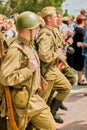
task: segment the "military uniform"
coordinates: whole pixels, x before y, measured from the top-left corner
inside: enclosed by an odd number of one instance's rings
[[[1,129],[6,130],[7,128],[7,123],[8,125],[6,118],[6,110],[5,112],[6,108],[5,95],[5,93],[3,85],[0,83],[0,127]],[[15,39],[15,37],[13,37],[7,38],[7,37],[4,32],[0,31],[0,36],[1,40],[0,38],[1,42],[0,40],[1,43],[0,44],[4,45],[3,46],[3,50],[0,50],[0,69],[1,67],[1,59],[3,59],[7,52],[8,48],[10,45]],[[3,53],[3,57],[1,53],[1,51]]]
[[[5,57],[1,65],[1,75],[0,79],[1,83],[5,86],[9,86],[10,88],[12,99],[13,105],[17,115],[17,121],[18,129],[20,130],[24,130],[26,129],[29,122],[30,120],[34,126],[39,129],[42,130],[42,129],[47,130],[56,130],[56,127],[55,122],[50,112],[50,110],[43,99],[39,96],[37,92],[38,88],[40,85],[40,65],[38,56],[31,43],[25,39],[21,37],[18,37],[16,41],[15,41],[11,44]],[[37,27],[39,24],[40,23],[36,24],[35,23],[30,27],[31,24],[29,22],[31,19],[36,20],[36,23],[38,18],[34,13],[30,12],[23,12],[19,17],[17,23],[17,28],[19,31],[21,27],[21,31],[22,29],[27,28],[31,29]],[[36,63],[37,61],[38,66],[36,70],[37,71],[32,72],[30,68],[29,70],[28,63],[28,62],[30,59],[34,59]],[[26,16],[28,20],[29,20],[27,24],[24,23]],[[21,23],[23,26],[20,26],[19,21],[23,21]],[[32,14],[32,18],[31,17]],[[9,127],[8,129],[10,129]],[[23,22],[23,25],[22,23]]]
[[[57,52],[55,51],[59,48],[64,49],[62,48],[66,45],[65,44],[61,38],[58,29],[56,27],[52,27],[52,30],[51,28],[48,23],[47,26],[46,26],[42,29],[41,30],[37,39],[38,51],[39,56],[41,61],[41,72],[45,79],[48,83],[48,89],[47,87],[46,91],[42,92],[41,95],[45,101],[47,101],[50,94],[52,90],[58,92],[56,96],[53,100],[50,107],[51,107],[51,111],[53,115],[55,120],[58,122],[60,121],[62,123],[64,122],[57,119],[60,119],[55,117],[56,113],[56,112],[59,108],[62,102],[66,98],[70,91],[72,87],[69,81],[64,75],[63,73],[59,71],[58,66],[59,60],[61,55]],[[53,7],[46,7],[41,10],[41,15],[44,20],[46,20],[46,17],[50,17],[50,15],[54,14],[54,17],[56,17],[56,9]],[[65,63],[67,70],[69,69],[68,65]]]
[[[68,65],[66,61],[65,62],[63,66],[61,72],[62,70],[62,72],[67,78],[71,84],[73,86],[76,80],[75,76],[72,70],[69,65]],[[61,34],[57,29],[56,27],[54,30],[55,31],[53,31],[56,38],[58,42],[56,42],[58,47],[63,49],[64,52],[64,49],[66,45],[66,44],[63,39]]]
[[[3,60],[7,52],[8,48],[12,42],[16,39],[16,37],[12,37],[8,39],[7,38],[4,33],[5,32],[0,32],[1,41],[0,45],[1,43],[3,47],[2,46],[3,51],[2,49],[3,57],[0,50],[0,69],[1,67],[1,58]],[[3,85],[0,83],[0,101],[1,99],[0,108],[0,117],[3,118],[5,117],[5,111],[6,107],[5,100],[5,95],[3,94],[5,94]],[[0,49],[1,49],[1,48],[0,47]]]
[[[38,51],[41,62],[41,70],[42,74],[48,83],[48,88],[42,96],[44,99],[44,100],[48,101],[47,100],[53,88],[54,91],[58,91],[57,98],[58,99],[62,101],[65,99],[71,89],[71,85],[64,75],[59,71],[57,66],[58,64],[58,60],[56,60],[60,57],[59,56],[55,51],[59,46],[58,46],[58,42],[59,44],[61,39],[60,39],[57,37],[55,38],[53,31],[55,31],[50,29],[46,27],[42,29],[39,34],[37,41],[38,47]],[[61,44],[60,45],[61,47]]]
[[[6,31],[4,30],[3,32],[2,27],[4,26],[3,19],[7,19],[5,18],[7,17],[1,14],[0,15],[0,20],[2,24],[1,23],[0,30],[0,69],[1,67],[1,61],[4,57],[7,52],[8,48],[13,41],[15,40],[15,36],[13,37],[7,38],[7,37],[4,32]],[[4,130],[8,129],[7,128],[6,111],[4,110],[6,110],[5,95],[5,93],[3,85],[0,83],[0,128]],[[1,51],[1,47],[2,45],[2,49]]]

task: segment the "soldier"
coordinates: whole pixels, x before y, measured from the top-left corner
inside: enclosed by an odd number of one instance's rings
[[[37,129],[42,130],[40,129],[49,130],[56,130],[56,125],[49,108],[46,104],[44,100],[38,95],[38,89],[40,85],[40,65],[38,56],[36,52],[33,47],[33,43],[34,37],[38,27],[41,23],[40,19],[39,18],[35,13],[29,11],[21,13],[17,19],[16,27],[18,32],[18,36],[16,40],[10,45],[8,51],[1,64],[0,80],[3,85],[6,88],[8,85],[11,93],[12,101],[12,102],[14,110],[16,122],[17,124],[18,130],[25,130],[27,127],[29,122],[31,121],[31,122]],[[8,129],[11,129],[10,126],[12,124],[8,124]]]
[[[63,43],[64,47],[63,47],[66,52],[65,52],[67,56],[70,55],[71,56],[74,52],[75,50],[71,47],[73,46],[71,46],[73,42],[72,38],[71,33],[68,28],[68,26],[64,23],[63,22],[63,18],[62,13],[58,12],[57,11],[58,22],[57,20],[58,24],[58,28],[60,32],[59,35],[60,38],[61,36],[61,40]],[[76,81],[75,76],[72,70],[68,64],[67,65],[63,67],[61,71],[63,72],[63,73],[67,78],[70,82],[72,86],[74,85],[75,81]],[[65,106],[64,105],[63,103],[60,107],[60,108],[64,110],[68,110],[69,109]],[[64,20],[66,23],[68,19],[67,18],[66,16]],[[64,44],[65,41],[66,47]],[[67,58],[66,62],[68,60]],[[71,60],[70,62],[72,62]]]
[[[52,7],[46,7],[41,10],[41,15],[44,20],[46,24],[46,26],[42,29],[40,31],[39,35],[37,39],[38,52],[40,60],[41,60],[41,71],[42,75],[48,83],[48,89],[47,87],[46,91],[42,92],[41,95],[44,100],[47,101],[52,90],[58,92],[56,96],[57,97],[54,97],[51,103],[50,108],[51,106],[51,111],[56,122],[59,123],[63,123],[63,120],[57,115],[56,114],[57,111],[60,107],[62,103],[69,93],[72,87],[70,83],[66,77],[59,71],[58,66],[59,60],[63,62],[66,65],[68,64],[65,62],[66,58],[62,50],[64,45],[63,46],[64,42],[61,39],[61,37],[59,37],[59,33],[57,27],[57,19],[56,8]],[[67,68],[68,69],[70,67],[66,66]]]
[[[9,19],[5,18],[6,17],[2,15],[2,18],[0,14],[0,68],[1,66],[1,60],[3,59],[7,52],[9,46],[15,39],[15,35],[13,36],[12,34],[10,37],[6,37],[9,36],[4,33],[7,31],[9,30],[7,29],[10,29],[9,22],[8,25],[9,28],[7,28],[5,31],[5,25],[7,24],[7,20]],[[0,128],[4,130],[6,130],[7,125],[6,127],[6,121],[5,110],[6,108],[5,101],[4,88],[2,84],[0,82]],[[1,48],[2,45],[2,50]],[[5,19],[5,23],[4,21]]]

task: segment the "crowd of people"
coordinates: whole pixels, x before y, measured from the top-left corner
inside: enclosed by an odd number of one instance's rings
[[[1,14],[0,17],[0,77],[0,121],[4,118],[6,125],[5,130],[35,130],[33,129],[40,130],[57,130],[56,123],[64,123],[63,119],[58,115],[57,111],[60,109],[69,110],[63,103],[65,99],[69,94],[72,88],[76,81],[76,78],[73,69],[77,71],[78,79],[77,85],[86,85],[82,78],[83,72],[86,80],[87,78],[87,19],[87,13],[85,10],[81,10],[80,14],[76,17],[76,21],[75,22],[72,16],[64,17],[62,13],[58,12],[55,7],[49,6],[42,9],[41,12],[35,13],[30,11],[26,11],[19,14],[16,14],[9,18]],[[13,125],[12,118],[9,111],[13,111],[15,125]],[[8,89],[10,92],[10,97],[7,91]],[[10,98],[11,98],[11,102],[7,103]],[[10,110],[9,108],[9,104],[11,105]]]
[[[67,61],[69,65],[77,71],[78,80],[77,83],[79,85],[86,85],[87,83],[86,81],[85,83],[84,81],[82,77],[83,77],[84,74],[85,78],[85,81],[87,80],[87,76],[86,75],[87,71],[86,67],[87,69],[85,62],[85,58],[84,54],[81,54],[85,52],[86,53],[87,53],[86,50],[86,47],[84,47],[84,42],[86,43],[86,41],[83,41],[86,39],[86,30],[87,24],[86,26],[87,22],[87,12],[85,10],[81,10],[79,15],[77,16],[76,17],[76,21],[72,20],[74,19],[69,17],[67,21],[68,23],[68,30],[71,32],[72,36],[71,34],[73,41],[72,47],[73,47],[75,51],[73,55],[68,53],[67,54]],[[70,22],[70,18],[71,20],[71,25]],[[84,48],[85,48],[85,50],[83,49]]]

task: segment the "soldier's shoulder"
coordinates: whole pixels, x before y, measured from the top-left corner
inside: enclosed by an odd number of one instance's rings
[[[57,27],[53,29],[53,31],[54,33],[59,35],[60,33],[59,29]]]
[[[51,35],[51,31],[47,28],[42,28],[40,31],[39,36],[44,35],[46,35],[50,36]]]
[[[5,35],[1,30],[0,33],[0,39],[4,39]]]
[[[11,48],[9,49],[21,47],[20,46],[18,43],[18,40],[16,39],[10,44],[9,48]]]
[[[50,39],[51,35],[52,35],[52,31],[50,29],[46,28],[42,28],[39,33],[37,40],[36,38],[36,43],[39,43],[44,40]]]
[[[13,49],[18,50],[24,52],[25,52],[24,46],[25,46],[23,42],[21,42],[17,39],[10,45],[10,49]]]

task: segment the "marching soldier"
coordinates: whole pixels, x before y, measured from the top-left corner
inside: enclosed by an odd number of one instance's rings
[[[9,31],[12,26],[9,25],[9,23],[7,23],[7,19],[8,20],[5,16],[1,15],[0,16],[0,69],[1,67],[1,62],[6,54],[9,46],[15,39],[15,35],[13,36],[12,34],[8,39],[8,32],[6,36],[5,32],[8,31],[9,28]],[[0,127],[1,129],[6,130],[7,128],[5,127],[7,127],[6,123],[7,125],[6,116],[6,112],[5,111],[6,107],[5,98],[5,94],[3,93],[5,93],[3,85],[0,83]],[[6,24],[7,28],[6,30],[5,26]],[[14,30],[14,35],[16,33]]]
[[[8,51],[1,64],[0,80],[3,85],[5,89],[5,90],[8,90],[7,88],[9,88],[11,95],[12,98],[8,100],[12,101],[12,107],[14,112],[16,123],[16,130],[25,130],[27,127],[29,122],[31,121],[31,122],[37,129],[42,130],[42,129],[47,130],[56,130],[56,125],[49,108],[46,104],[44,100],[38,95],[38,89],[40,85],[40,79],[41,81],[40,72],[40,65],[38,56],[36,52],[33,47],[33,43],[34,37],[36,33],[38,27],[41,23],[40,19],[39,18],[35,13],[29,11],[21,13],[17,19],[16,26],[18,32],[18,36],[16,40],[10,45]],[[8,130],[10,129],[14,130],[13,123],[14,122],[11,122],[11,118],[12,116],[8,113],[10,113],[8,110],[7,114],[8,118],[8,122],[10,122],[11,124],[8,123]],[[7,107],[9,111],[9,106],[8,108],[9,103],[7,103]],[[6,95],[6,99],[8,99],[8,95]],[[6,94],[8,93],[5,91],[5,95]]]
[[[56,114],[57,111],[60,107],[62,103],[69,93],[72,87],[72,86],[69,81],[64,75],[62,72],[60,72],[58,68],[59,60],[61,61],[66,65],[67,69],[69,68],[65,60],[66,60],[66,56],[64,54],[62,50],[64,46],[64,42],[62,41],[57,28],[57,20],[56,8],[52,7],[46,7],[41,10],[41,15],[45,22],[46,26],[42,28],[37,39],[38,52],[40,60],[41,60],[41,71],[42,75],[48,83],[48,89],[47,87],[46,91],[42,92],[41,95],[45,101],[47,101],[49,97],[52,90],[58,92],[56,96],[57,97],[54,97],[51,103],[50,108],[51,106],[51,111],[56,122],[59,123],[63,123],[63,120],[57,115]]]

